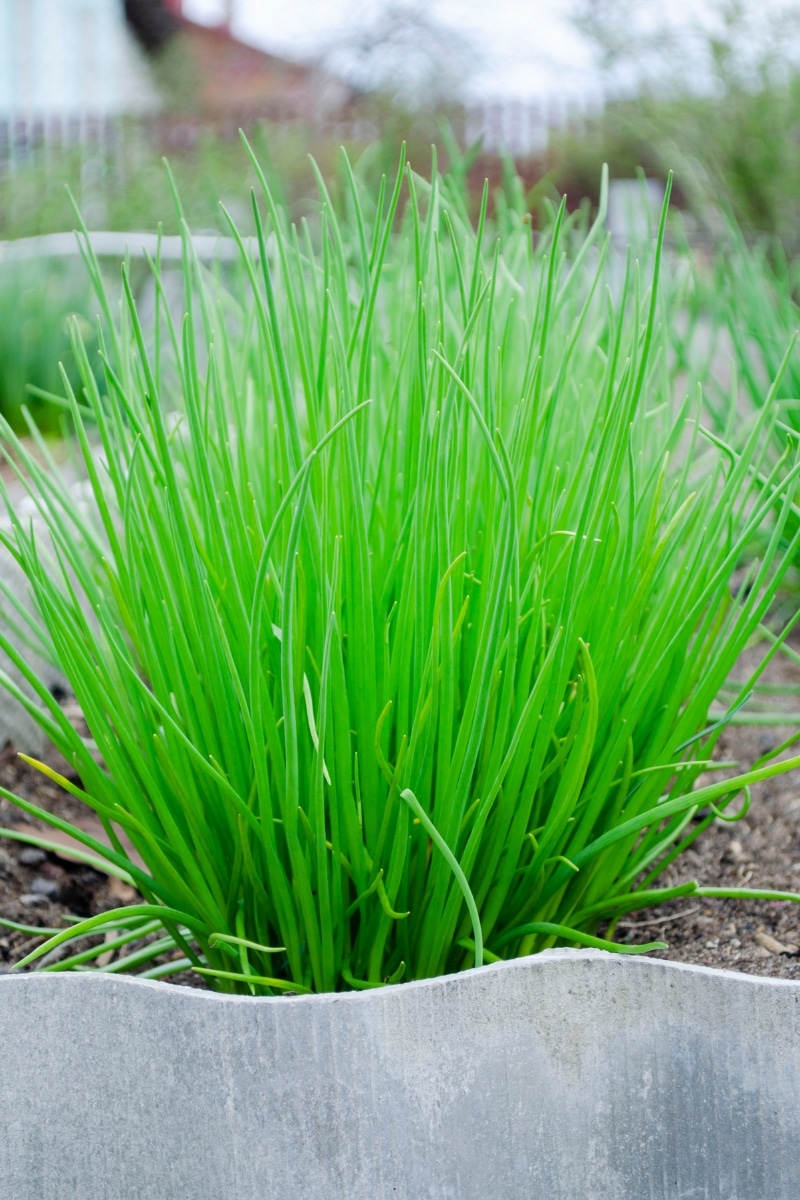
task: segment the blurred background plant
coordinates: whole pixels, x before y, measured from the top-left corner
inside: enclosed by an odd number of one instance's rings
[[[22,425],[20,407],[25,402],[45,429],[56,430],[61,410],[30,391],[30,386],[59,396],[64,393],[59,366],[61,362],[71,383],[77,387],[79,378],[70,338],[69,319],[75,314],[78,318],[82,335],[86,338],[99,376],[96,335],[89,317],[92,310],[90,284],[80,260],[55,261],[26,260],[0,263],[0,410],[17,429]]]
[[[431,142],[437,146],[439,168],[459,173],[474,216],[487,177],[493,204],[517,203],[520,189],[534,228],[548,226],[547,205],[566,193],[570,210],[597,203],[602,162],[610,164],[612,182],[642,174],[662,184],[670,167],[677,172],[672,204],[684,209],[683,246],[689,266],[704,268],[698,256],[726,255],[741,230],[747,246],[767,238],[756,254],[763,267],[793,281],[781,266],[797,252],[800,224],[800,3],[783,0],[718,0],[665,7],[648,0],[571,0],[555,18],[544,4],[518,7],[515,0],[498,0],[494,22],[511,28],[519,63],[528,55],[531,78],[548,79],[549,93],[504,75],[487,24],[476,23],[474,4],[386,0],[341,8],[316,31],[313,52],[251,45],[241,31],[273,27],[245,0],[82,0],[82,26],[68,3],[52,0],[45,16],[18,0],[0,0],[0,24],[12,33],[0,55],[0,242],[72,229],[75,218],[63,184],[67,183],[91,229],[180,231],[161,159],[167,155],[192,231],[225,234],[220,198],[245,234],[253,232],[246,196],[255,179],[238,151],[237,130],[244,127],[280,200],[300,219],[318,207],[311,154],[337,205],[342,197],[338,147],[344,145],[365,179],[389,172],[404,141],[412,165],[426,171]],[[29,371],[19,338],[4,336],[2,375],[7,381],[0,403],[10,412],[19,404],[18,383]],[[563,58],[583,59],[574,73],[547,65],[543,29],[559,20],[565,32]],[[760,290],[778,306],[781,332],[794,321],[794,282]],[[65,63],[48,74],[45,31],[57,38]],[[31,269],[30,279],[6,285],[28,295],[43,277]],[[63,292],[65,271],[54,266],[53,297]],[[489,60],[496,62],[491,86],[509,89],[493,98],[486,73]],[[303,0],[302,9],[321,13],[318,0]],[[736,269],[717,276],[732,288]],[[67,302],[91,319],[76,296]]]
[[[565,134],[552,139],[547,164],[558,188],[594,193],[602,161],[609,161],[612,176],[630,176],[638,169],[661,176],[674,169],[683,198],[705,234],[717,237],[725,230],[719,214],[727,209],[747,235],[775,235],[791,253],[798,248],[800,233],[800,8],[796,3],[755,3],[751,0],[715,0],[695,7],[692,19],[675,22],[675,11],[649,0],[576,0],[571,13],[575,26],[593,47],[596,64],[607,80],[611,94],[616,96],[581,135]]]
[[[260,142],[259,154],[280,161],[280,177],[296,200],[314,194],[305,156],[312,151],[326,176],[340,144],[394,161],[398,142],[405,139],[425,154],[432,140],[445,150],[440,125],[447,119],[461,150],[480,142],[482,170],[499,177],[501,155],[510,153],[528,187],[545,180],[577,206],[582,196],[596,196],[602,161],[609,161],[612,178],[675,170],[680,194],[707,229],[720,230],[713,212],[727,205],[745,232],[775,234],[793,248],[800,191],[800,7],[794,0],[715,0],[666,8],[652,0],[570,0],[559,19],[588,58],[583,97],[556,82],[547,96],[493,95],[482,88],[488,53],[468,15],[414,0],[389,0],[349,10],[335,27],[317,37],[314,54],[300,59],[247,45],[237,37],[233,3],[221,8],[214,28],[189,19],[185,12],[213,11],[213,4],[175,0],[129,0],[104,6],[118,11],[119,74],[127,90],[111,103],[92,82],[64,100],[54,125],[46,92],[35,96],[23,75],[41,77],[34,21],[29,45],[6,47],[6,60],[0,60],[0,238],[18,237],[72,226],[61,183],[67,179],[94,227],[150,227],[169,207],[158,165],[162,153],[173,162],[186,209],[196,227],[219,228],[216,197],[241,194],[242,169],[232,142],[239,125]],[[544,57],[536,32],[541,20],[533,8],[528,18],[519,17],[519,46],[529,45],[531,77],[542,73]],[[22,0],[0,0],[6,29],[22,29]],[[61,16],[65,44],[81,36],[73,17]],[[50,15],[69,7],[53,0]],[[92,35],[102,43],[100,22]]]

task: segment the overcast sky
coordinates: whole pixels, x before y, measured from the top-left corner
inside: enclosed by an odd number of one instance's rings
[[[567,90],[581,95],[598,89],[599,82],[591,68],[591,56],[562,14],[567,4],[557,0],[428,0],[426,12],[473,37],[487,65],[474,82],[474,91],[486,95],[540,96]],[[354,23],[380,8],[380,0],[236,0],[234,30],[238,36],[272,50],[298,56],[312,53],[343,28]],[[224,11],[224,0],[185,0],[185,15],[201,21],[219,20]]]
[[[590,100],[604,89],[589,49],[567,18],[576,0],[231,0],[234,14],[233,29],[238,36],[270,50],[296,57],[312,56],[344,30],[366,23],[381,8],[418,4],[426,16],[469,37],[484,60],[482,71],[470,71],[470,90],[476,98],[574,96]],[[678,39],[671,62],[672,71],[682,72],[687,84],[702,90],[710,78],[708,59],[710,30],[721,31],[720,14],[726,6],[719,0],[629,0],[625,27],[637,35],[652,36],[652,59],[635,56],[615,81],[613,90],[632,82],[637,72],[647,78],[665,44],[665,32],[670,30]],[[743,0],[736,44],[744,57],[758,55],[760,46],[769,40],[778,54],[800,58],[800,5],[797,0]],[[211,23],[223,19],[227,0],[184,0],[186,15]],[[706,35],[696,36],[702,26]]]

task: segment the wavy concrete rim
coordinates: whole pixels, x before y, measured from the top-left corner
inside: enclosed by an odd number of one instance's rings
[[[163,983],[88,974],[35,974],[0,977],[0,1170],[3,1193],[21,1200],[269,1200],[568,1200],[690,1200],[798,1200],[800,1187],[800,983],[653,959],[634,959],[593,951],[557,950],[456,975],[365,992],[277,998],[226,997]]]
[[[11,968],[0,968],[0,988],[11,981],[28,986],[55,979],[71,981],[74,987],[93,980],[92,986],[120,985],[182,996],[203,1003],[239,1004],[312,1006],[331,1002],[351,1004],[368,1003],[377,995],[408,994],[420,989],[433,990],[472,979],[522,970],[558,961],[572,963],[587,960],[599,960],[629,970],[666,969],[671,972],[704,976],[745,984],[794,989],[800,994],[800,980],[758,975],[730,969],[711,968],[703,965],[659,958],[655,955],[626,955],[589,948],[576,950],[563,947],[545,950],[535,954],[427,979],[415,980],[375,989],[266,997],[228,995],[201,988],[113,973],[67,971],[63,972],[29,971],[17,973]]]

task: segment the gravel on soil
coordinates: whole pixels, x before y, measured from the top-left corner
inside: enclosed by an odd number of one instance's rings
[[[661,958],[760,975],[800,980],[800,904],[784,901],[696,898],[688,897],[628,915],[617,924],[617,939],[634,945],[653,940],[667,941],[668,949],[656,952]],[[752,803],[744,819],[732,823],[716,820],[658,880],[658,886],[670,886],[693,880],[706,887],[753,888],[800,893],[800,779],[795,771],[752,787]],[[743,768],[797,730],[777,726],[768,730],[738,727],[726,733],[718,748],[723,756],[737,759]],[[739,796],[731,806],[735,812],[742,801]]]
[[[669,949],[656,952],[661,958],[758,975],[800,980],[800,904],[784,901],[695,898],[690,896],[636,913],[627,914],[617,925],[616,939],[635,945],[658,939],[667,943]],[[656,886],[672,886],[692,880],[705,887],[751,888],[800,893],[800,770],[790,771],[751,787],[751,806],[741,821],[717,820],[659,877]],[[717,744],[715,759],[737,762],[740,772],[799,732],[797,724],[782,726],[728,726]],[[768,686],[797,688],[796,695],[769,695],[761,698],[757,706],[772,711],[800,712],[800,666],[781,654],[770,662],[760,682]],[[763,656],[764,647],[749,649],[738,663],[734,678],[745,681]],[[728,807],[731,814],[742,810],[741,794]],[[800,741],[777,757],[800,754]],[[799,644],[793,639],[792,646],[796,654]]]

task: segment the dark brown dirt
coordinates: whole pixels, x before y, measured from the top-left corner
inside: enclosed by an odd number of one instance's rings
[[[62,911],[83,917],[95,915],[113,906],[113,900],[109,895],[109,878],[88,867],[41,852],[41,862],[36,862],[37,852],[19,842],[3,837],[0,841],[0,917],[23,924],[48,926],[59,925]],[[6,745],[0,756],[0,785],[21,797],[68,820],[80,818],[83,808],[81,804],[19,759],[12,745]],[[47,837],[45,823],[36,821],[4,798],[0,798],[0,825],[10,827],[27,825],[33,834],[39,826],[43,835]],[[21,951],[21,943],[31,939],[12,932],[0,932],[0,958],[13,961]],[[49,764],[77,783],[77,777],[54,750],[45,755]],[[57,887],[57,895],[36,894],[36,879],[49,881]]]
[[[658,952],[658,957],[748,973],[800,980],[800,905],[789,902],[688,897],[625,917],[617,926],[617,940],[638,944],[656,939],[668,942],[668,950]],[[796,772],[754,787],[751,808],[746,818],[732,825],[715,821],[658,882],[666,887],[693,879],[703,886],[800,891],[800,784]],[[735,752],[744,764],[749,756],[742,753],[742,742],[752,741],[752,731],[738,730],[723,747],[728,753]],[[761,744],[771,740],[762,735]]]
[[[634,944],[663,939],[670,946],[659,957],[749,973],[800,980],[800,905],[788,902],[694,899],[690,897],[627,916],[617,925],[617,939]],[[751,807],[745,818],[732,824],[717,819],[658,882],[662,887],[693,879],[706,886],[748,887],[800,892],[800,771],[794,771],[753,787]],[[91,869],[49,852],[39,863],[32,863],[23,844],[0,836],[0,918],[36,927],[60,927],[63,915],[89,916],[132,901],[137,894]],[[72,821],[87,816],[83,805],[20,760],[9,745],[0,754],[0,786]],[[796,725],[783,727],[730,727],[717,747],[717,757],[739,762],[741,770],[797,732]],[[769,666],[764,682],[798,687],[796,696],[769,696],[763,703],[773,709],[800,712],[800,667],[781,656]],[[38,943],[32,935],[0,929],[0,971],[8,969]],[[40,825],[0,797],[0,826]],[[736,678],[743,679],[760,657],[754,650],[740,662]],[[53,750],[46,756],[49,765],[69,776],[70,768]],[[198,976],[186,972],[172,981],[205,986]],[[740,809],[741,797],[730,807]]]
[[[668,950],[658,952],[658,957],[754,974],[800,980],[800,904],[758,900],[686,898],[624,917],[617,926],[617,939],[634,944],[655,940],[668,942]],[[691,880],[708,887],[754,888],[800,893],[800,771],[794,770],[752,787],[752,803],[744,819],[732,823],[717,819],[658,881],[658,886],[671,886]],[[740,770],[748,769],[755,761],[798,732],[798,724],[783,726],[729,726],[718,744],[715,758],[738,762]],[[769,664],[762,681],[770,685],[797,687],[797,694],[761,697],[748,707],[800,712],[800,667],[780,655]],[[738,664],[735,679],[745,680],[761,658],[762,649],[749,651]],[[741,795],[730,804],[731,813],[741,811]],[[778,757],[800,754],[800,742]]]
[[[86,918],[141,899],[134,889],[87,866],[70,860],[67,853],[40,852],[20,841],[0,836],[0,919],[35,928],[62,929],[66,918]],[[13,746],[7,744],[0,754],[0,786],[67,821],[85,824],[93,818],[86,806],[18,757]],[[41,936],[0,927],[0,972],[8,970],[41,942]],[[26,829],[51,838],[53,833],[44,822],[30,816],[0,795],[0,827]],[[52,748],[41,758],[53,769],[78,785],[81,781],[60,754]],[[204,988],[208,985],[203,978],[186,971],[167,980]],[[103,945],[95,940],[87,940],[69,948],[71,953],[95,945],[99,956],[103,954]],[[126,947],[126,954],[140,947],[145,942],[135,942]],[[60,952],[58,948],[52,953],[56,958]]]

